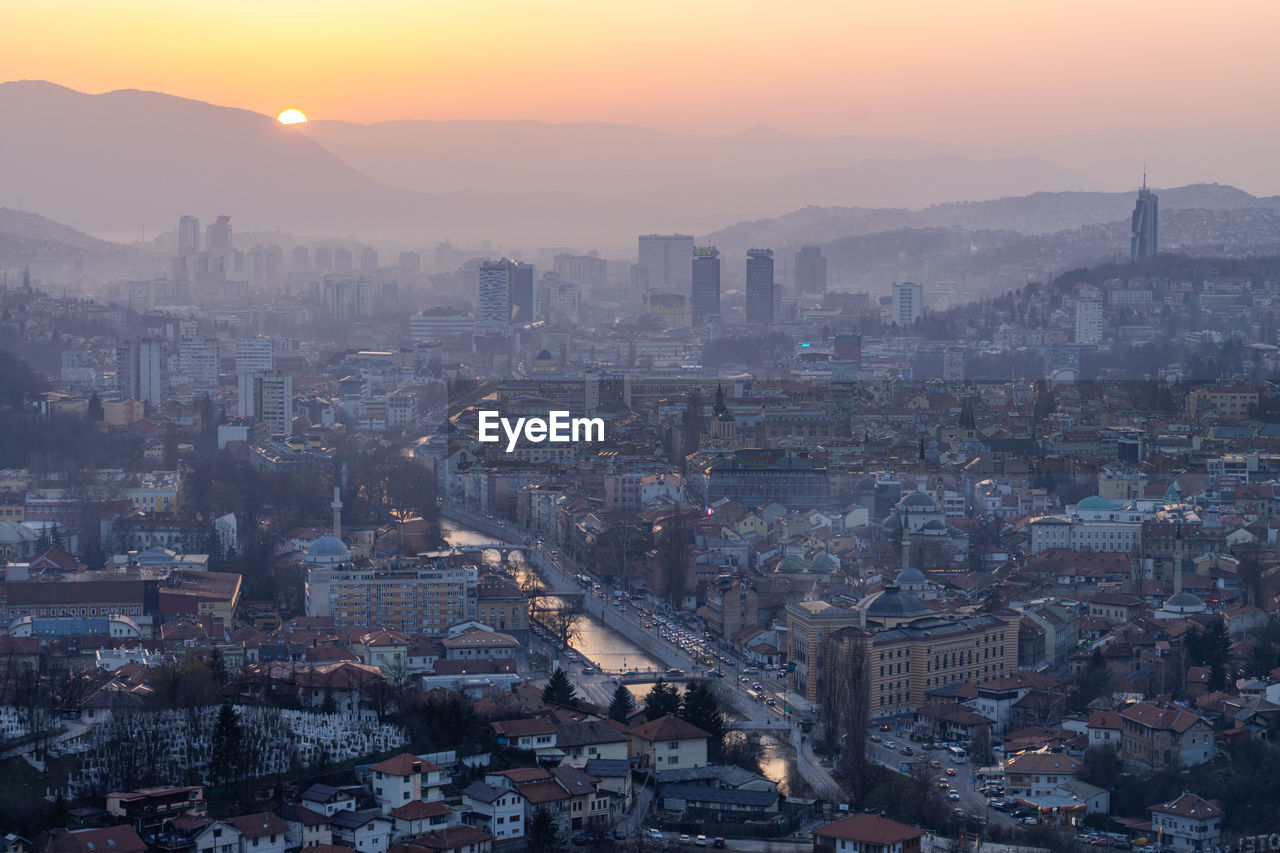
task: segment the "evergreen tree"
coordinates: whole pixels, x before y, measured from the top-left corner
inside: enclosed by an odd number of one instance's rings
[[[563,669],[557,667],[550,677],[547,687],[543,691],[543,702],[565,705],[574,705],[577,700],[576,690]]]
[[[621,723],[626,723],[630,715],[636,708],[634,698],[626,685],[619,683],[614,694],[607,713],[609,718]]]
[[[680,709],[680,697],[676,689],[660,677],[654,684],[648,694],[645,701],[645,714],[652,721],[671,714],[677,714]]]
[[[526,840],[531,853],[547,853],[555,848],[557,828],[553,818],[548,810],[544,808],[539,808],[530,819],[526,832]]]
[[[706,683],[699,683],[686,690],[682,699],[678,713],[680,718],[706,732],[710,736],[708,746],[712,755],[718,755],[725,731],[725,720],[717,700]]]
[[[89,399],[86,415],[88,421],[93,422],[103,421],[104,417],[104,409],[97,392],[94,392]]]
[[[244,764],[244,735],[238,714],[229,703],[224,703],[220,709],[213,735],[208,775],[212,784],[225,786],[239,780]]]

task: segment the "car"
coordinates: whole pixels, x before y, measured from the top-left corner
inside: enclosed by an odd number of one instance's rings
[[[958,774],[954,768],[947,768],[945,772],[947,776],[955,776]]]
[[[952,800],[958,801],[960,798],[960,794],[956,791],[949,791],[948,798]]]
[[[882,739],[879,735],[874,734],[870,735],[870,740],[875,743],[881,743]]]
[[[769,697],[771,698],[766,699],[766,704],[771,707],[776,706],[777,703],[775,698]]]
[[[1090,842],[1091,846],[1100,847],[1114,847],[1116,844],[1115,840],[1108,837],[1102,837],[1094,839]]]
[[[691,843],[691,837],[687,834],[681,834],[678,839],[679,843],[687,845]]]
[[[934,769],[941,769],[941,762],[935,759],[929,762],[929,766]]]
[[[699,834],[696,838],[695,845],[700,847],[704,847],[708,846],[708,840],[706,834]]]
[[[587,836],[584,834],[577,834],[572,837],[571,842],[577,846],[585,846],[588,842]]]
[[[742,674],[739,678],[739,682],[746,684],[750,684],[751,682],[750,678]]]
[[[960,819],[965,819],[965,812],[959,808],[954,808],[953,811],[953,817]]]
[[[1002,800],[993,797],[986,800],[986,805],[990,808],[998,810],[1003,810],[1004,804]]]
[[[944,790],[949,790],[950,786],[949,782],[944,779],[938,781],[938,788]]]
[[[890,731],[890,726],[887,724],[883,724],[879,727],[881,731],[886,732]]]
[[[912,756],[916,753],[913,748],[909,746],[905,746],[901,748],[901,753],[905,756]]]
[[[1027,816],[1020,821],[1025,825],[1030,826],[1034,826],[1038,824],[1038,819],[1033,816]]]
[[[761,691],[765,689],[762,683],[757,682],[752,685],[754,690]]]
[[[653,827],[647,828],[647,835],[650,839],[662,841],[663,839],[663,835],[660,829]]]
[[[896,749],[896,743],[892,740],[885,739],[884,746],[889,749]]]
[[[627,834],[625,830],[621,828],[615,828],[612,833],[615,840],[626,840]]]
[[[724,849],[726,845],[725,842],[725,838],[718,836],[714,838],[712,846],[718,849]]]

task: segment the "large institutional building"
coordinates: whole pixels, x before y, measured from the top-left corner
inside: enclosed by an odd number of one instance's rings
[[[829,670],[828,661],[851,658],[841,652],[862,651],[871,716],[890,716],[914,710],[927,703],[926,693],[939,687],[971,681],[975,683],[1016,672],[1019,615],[1011,612],[955,619],[931,610],[917,595],[893,583],[848,609],[820,601],[798,602],[787,607],[789,656],[796,666],[791,676],[796,691],[812,702],[820,701],[826,679],[850,676]],[[912,584],[919,571],[907,568],[899,578],[906,584]]]

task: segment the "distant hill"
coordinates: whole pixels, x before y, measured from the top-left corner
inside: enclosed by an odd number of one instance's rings
[[[0,269],[9,274],[10,282],[22,269],[29,269],[34,279],[43,281],[56,280],[94,283],[121,278],[147,278],[161,274],[165,267],[164,259],[153,254],[133,247],[98,239],[34,213],[0,208]]]
[[[1127,221],[1135,202],[1136,193],[1066,192],[1039,192],[1024,196],[1008,197],[988,201],[944,203],[917,210],[899,208],[805,207],[780,217],[743,222],[699,238],[706,244],[715,245],[730,256],[744,255],[747,248],[760,245],[784,249],[808,243],[823,244],[846,238],[905,229],[960,229],[968,231],[1006,231],[1027,235],[1053,234],[1086,226]],[[1204,184],[1158,190],[1163,243],[1171,238],[1169,213],[1182,210],[1227,211],[1233,210],[1280,209],[1280,197],[1259,198],[1233,187],[1214,184]]]

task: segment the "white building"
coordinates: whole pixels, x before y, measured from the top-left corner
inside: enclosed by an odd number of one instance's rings
[[[663,770],[707,766],[707,733],[673,715],[659,719],[631,729],[633,754],[638,760],[640,766]]]
[[[1075,323],[1075,343],[1080,344],[1097,344],[1102,342],[1102,304],[1100,300],[1086,299],[1077,301]]]
[[[1219,846],[1224,810],[1193,793],[1185,792],[1171,801],[1150,806],[1153,830],[1158,838],[1154,841],[1160,848],[1169,847],[1181,851],[1202,851]]]
[[[443,307],[436,307],[423,310],[409,319],[410,338],[415,341],[438,341],[456,345],[462,335],[470,335],[475,331],[476,321],[472,315],[458,309]]]
[[[235,369],[237,373],[252,373],[270,370],[274,368],[273,352],[273,345],[270,337],[262,336],[237,338],[234,343]]]
[[[254,375],[253,383],[253,403],[257,418],[267,424],[270,434],[289,434],[292,428],[293,412],[292,378],[278,370],[273,370]]]
[[[912,282],[892,283],[892,301],[890,321],[896,325],[909,326],[922,317],[924,301],[923,286]]]
[[[182,340],[179,344],[179,371],[193,385],[200,388],[213,388],[217,386],[219,361],[217,339]]]

